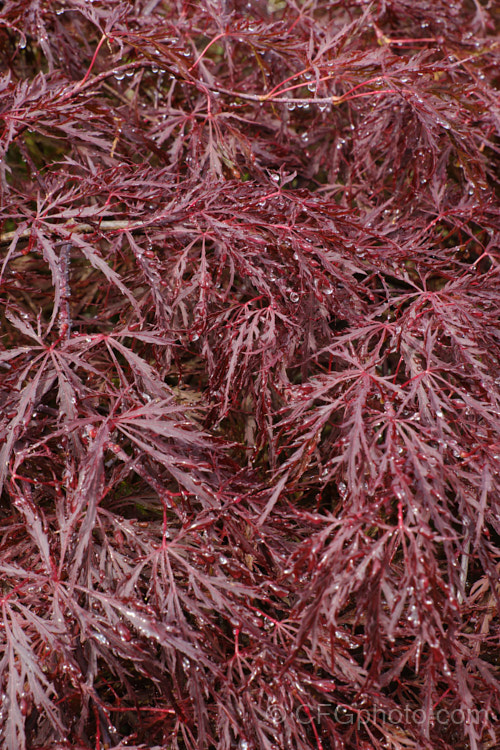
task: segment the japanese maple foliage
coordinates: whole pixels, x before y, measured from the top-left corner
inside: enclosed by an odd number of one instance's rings
[[[393,750],[498,748],[500,557],[500,280],[498,6],[493,0],[170,0],[5,0],[0,11],[1,350],[0,355],[0,745],[7,750],[63,748],[164,748],[168,750]]]

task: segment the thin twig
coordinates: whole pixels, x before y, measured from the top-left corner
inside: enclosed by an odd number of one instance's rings
[[[71,295],[69,275],[70,252],[72,246],[70,242],[65,242],[62,246],[59,258],[59,264],[61,271],[61,302],[59,314],[59,331],[62,336],[70,337],[71,329],[72,325],[70,307],[70,299]]]
[[[123,230],[132,231],[148,227],[156,222],[150,221],[133,224],[125,220],[103,220],[97,227],[87,223],[75,224],[70,223],[60,224],[52,224],[44,223],[44,230],[51,230],[57,234],[66,233],[68,238],[73,234],[81,234],[102,231]],[[0,234],[0,244],[9,244],[16,235],[17,230],[14,230]],[[27,228],[17,235],[19,239],[25,239],[30,237],[32,232],[32,228]]]

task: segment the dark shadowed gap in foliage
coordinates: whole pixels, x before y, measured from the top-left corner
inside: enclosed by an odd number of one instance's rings
[[[489,750],[498,746],[499,683],[500,461],[498,6],[486,0],[419,1],[183,0],[6,0],[0,9],[0,304],[0,745],[7,750],[127,748],[185,750]]]

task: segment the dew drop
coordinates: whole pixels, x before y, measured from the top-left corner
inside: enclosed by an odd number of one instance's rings
[[[290,300],[294,303],[298,303],[300,297],[298,293],[292,291],[289,296],[290,296]]]
[[[93,633],[93,637],[100,643],[103,645],[108,646],[109,642],[107,638],[101,633],[97,631]]]
[[[414,625],[419,625],[420,621],[420,620],[417,608],[416,608],[415,604],[412,604],[409,610],[408,617],[408,621]]]
[[[131,640],[131,633],[128,627],[126,626],[122,623],[118,623],[116,627],[116,631],[117,633],[123,641],[128,642]]]

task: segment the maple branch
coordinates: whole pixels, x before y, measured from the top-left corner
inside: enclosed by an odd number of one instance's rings
[[[150,221],[133,224],[126,220],[103,220],[97,228],[88,223],[74,224],[52,224],[44,224],[44,228],[47,228],[59,234],[66,231],[69,237],[73,234],[79,234],[95,232],[99,230],[109,231],[118,230],[124,230],[131,231],[143,229],[154,223]],[[0,234],[0,244],[6,244],[12,241],[16,235],[17,230],[13,230]],[[31,236],[32,228],[27,228],[18,235],[18,239],[25,239]]]

